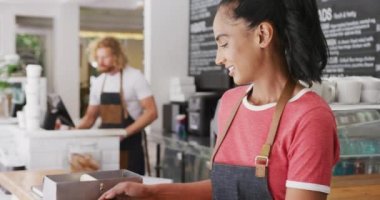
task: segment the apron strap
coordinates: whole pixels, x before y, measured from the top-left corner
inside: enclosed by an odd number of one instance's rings
[[[280,96],[278,103],[276,104],[275,111],[271,124],[270,130],[265,144],[263,145],[261,153],[255,158],[256,168],[256,177],[266,177],[266,168],[269,162],[269,156],[271,149],[271,147],[274,141],[283,111],[286,104],[291,97],[295,87],[295,81],[289,78]],[[236,115],[239,108],[243,100],[246,95],[244,92],[244,96],[240,98],[238,102],[233,107],[230,115],[227,119],[227,122],[225,128],[217,138],[216,144],[212,155],[210,160],[209,167],[210,171],[212,169],[212,165],[214,161],[216,155],[231,125],[233,120]]]
[[[103,93],[105,83],[107,78],[107,74],[105,74],[104,79],[102,83],[101,89],[101,93]]]
[[[219,134],[218,134],[216,143],[214,149],[213,153],[210,160],[208,164],[208,168],[211,170],[212,169],[212,165],[214,161],[216,155],[220,147],[220,146],[224,140],[227,133],[238,110],[241,104],[243,99],[246,95],[246,93],[244,93],[244,94],[233,107],[231,112],[228,118],[227,117],[227,122],[225,127],[219,136]]]
[[[123,69],[121,69],[120,72],[120,97],[122,108],[124,113],[124,117],[125,119],[128,118],[129,114],[127,108],[127,106],[124,94],[123,83]]]
[[[281,94],[278,102],[275,108],[275,112],[273,116],[268,136],[267,137],[266,141],[261,150],[260,154],[255,158],[256,172],[256,177],[265,177],[266,175],[267,168],[269,163],[269,157],[272,145],[273,145],[278,128],[281,118],[284,109],[287,103],[292,96],[295,86],[296,85],[294,81],[290,78],[289,78]]]
[[[126,101],[124,96],[123,83],[123,69],[121,69],[120,72],[120,90],[119,94],[122,108],[123,110],[125,120],[126,119],[128,118],[129,114],[127,110],[127,106]],[[102,84],[101,89],[101,93],[103,93],[105,83],[107,78],[107,74],[105,74],[105,77]]]

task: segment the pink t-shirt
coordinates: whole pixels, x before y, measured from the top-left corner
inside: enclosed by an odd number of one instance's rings
[[[269,173],[268,178],[270,190],[274,199],[279,200],[285,199],[286,188],[293,188],[317,191],[325,193],[330,193],[330,182],[332,174],[332,168],[339,158],[339,146],[336,129],[335,118],[327,103],[315,93],[308,89],[304,89],[291,99],[285,108],[271,152],[269,162]],[[215,158],[215,163],[243,166],[254,166],[254,159],[259,153],[266,139],[274,112],[275,103],[258,106],[252,105],[248,101],[245,97],[232,123],[228,133]],[[247,90],[249,86],[242,86],[230,90],[225,93],[221,99],[218,120],[218,133],[224,129],[232,108]]]

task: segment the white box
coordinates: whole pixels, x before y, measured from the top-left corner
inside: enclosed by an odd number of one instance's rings
[[[96,200],[106,191],[110,189],[118,183],[127,181],[136,182],[142,183],[142,177],[137,174],[127,170],[116,170],[114,171],[102,171],[98,172],[88,173],[87,174],[95,178],[97,180],[87,181],[80,181],[80,178],[84,173],[63,174],[59,175],[49,175],[44,177],[42,191],[44,200]]]
[[[194,77],[190,77],[189,76],[185,77],[172,77],[170,80],[170,84],[173,85],[190,85],[195,84],[195,80]]]
[[[17,133],[17,141],[19,154],[25,159],[27,170],[50,169],[54,168],[57,169],[70,169],[69,159],[70,151],[72,151],[74,147],[82,146],[85,150],[89,150],[84,147],[91,146],[93,151],[93,152],[100,156],[99,160],[101,163],[101,169],[118,169],[119,165],[119,149],[120,141],[118,135],[112,135],[113,133],[108,130],[90,130],[78,131],[76,130],[72,131],[68,130],[62,131],[52,131],[41,130],[32,132],[24,131],[21,133]]]

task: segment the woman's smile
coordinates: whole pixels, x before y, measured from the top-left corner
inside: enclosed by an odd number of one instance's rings
[[[230,67],[227,67],[228,72],[229,70],[229,76],[233,77],[235,69],[235,67],[233,66],[229,66]]]

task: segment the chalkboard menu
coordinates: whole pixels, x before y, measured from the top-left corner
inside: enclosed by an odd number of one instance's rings
[[[317,0],[319,9],[319,14],[322,28],[327,40],[330,51],[330,58],[324,73],[338,75],[373,75],[380,76],[380,0]],[[190,42],[189,49],[189,67],[188,74],[192,76],[200,75],[202,71],[222,70],[214,63],[217,49],[214,39],[212,27],[213,20],[219,0],[190,0],[190,27],[189,38]]]
[[[325,70],[325,74],[354,75],[380,75],[380,0],[318,0],[319,14],[321,25],[327,41],[330,51],[330,58],[327,66]]]
[[[216,12],[217,5],[219,4],[220,0],[190,0],[190,26],[189,41],[190,39],[189,48],[189,69],[188,74],[192,76],[200,75],[202,71],[221,70],[221,67],[215,64],[216,51],[217,47],[215,41],[212,28],[214,16]]]

